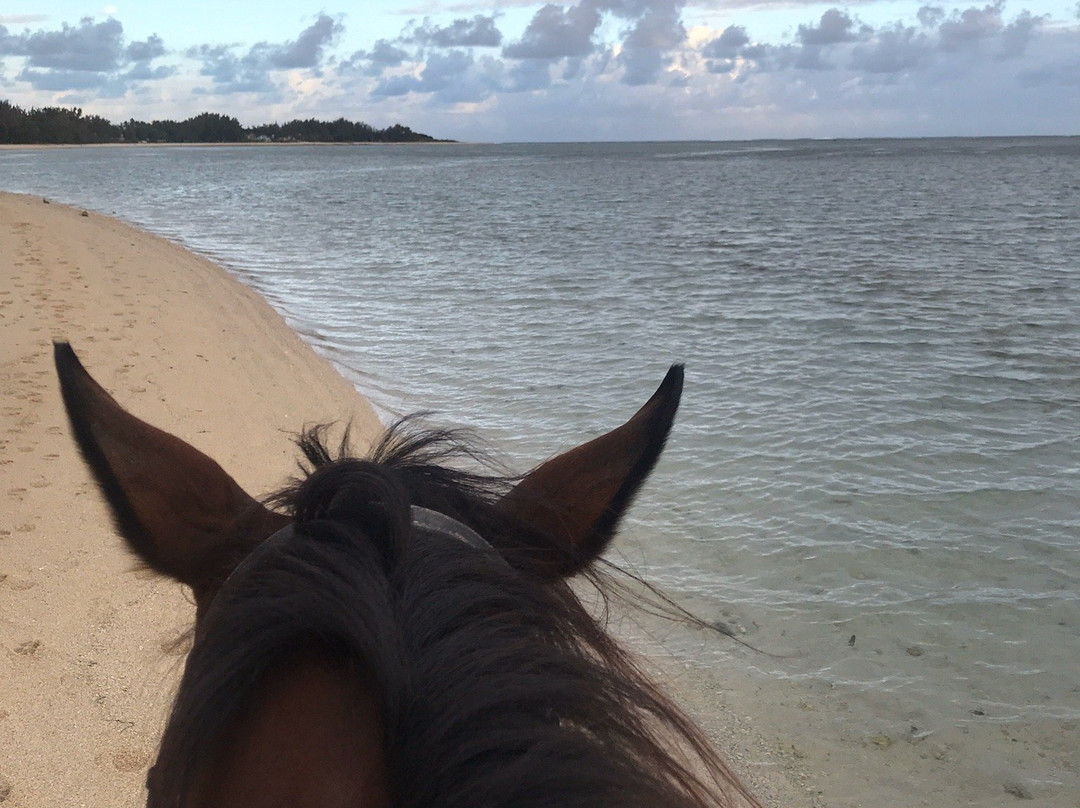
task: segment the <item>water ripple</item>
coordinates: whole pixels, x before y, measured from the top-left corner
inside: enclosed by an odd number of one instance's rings
[[[266,295],[299,331],[390,412],[433,408],[476,428],[515,455],[534,462],[629,415],[672,360],[688,363],[686,393],[670,448],[628,522],[627,557],[704,614],[732,613],[762,641],[795,653],[770,674],[878,693],[961,720],[973,693],[1015,715],[1075,714],[1075,661],[1080,652],[1080,507],[1080,219],[1076,215],[1076,139],[1066,140],[552,146],[450,146],[438,149],[142,149],[0,153],[6,186],[121,215],[216,258]],[[875,654],[835,656],[853,632]],[[697,644],[684,650],[703,659],[719,651]]]

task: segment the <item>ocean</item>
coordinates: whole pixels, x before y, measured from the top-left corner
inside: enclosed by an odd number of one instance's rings
[[[768,655],[735,650],[730,642],[673,637],[671,651],[702,664],[738,653],[763,676],[841,693],[855,706],[845,721],[915,721],[931,730],[986,722],[1076,722],[1080,713],[1080,138],[401,146],[149,147],[0,151],[0,189],[29,193],[118,216],[215,258],[264,295],[306,339],[375,402],[386,417],[427,409],[436,423],[469,427],[522,469],[622,422],[649,396],[671,362],[687,364],[683,404],[665,456],[632,512],[618,557],[707,620],[717,620]]]

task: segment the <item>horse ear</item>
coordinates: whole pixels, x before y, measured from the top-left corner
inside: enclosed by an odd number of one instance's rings
[[[63,398],[78,445],[106,498],[118,529],[130,547],[147,565],[192,587],[199,607],[203,606],[228,570],[222,568],[287,522],[287,517],[271,512],[246,493],[215,461],[179,439],[128,414],[87,372],[67,342],[54,343],[54,357]]]
[[[610,542],[621,518],[657,461],[672,426],[683,386],[683,366],[677,365],[671,367],[660,386],[650,399],[628,422],[606,434],[545,462],[529,473],[501,500],[500,507],[507,515],[551,537],[556,543],[553,572],[563,576],[575,574],[598,557]]]

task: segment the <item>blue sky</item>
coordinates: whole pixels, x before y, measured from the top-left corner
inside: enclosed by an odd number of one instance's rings
[[[264,0],[99,3],[73,0],[6,0],[0,15],[0,97],[22,106],[66,105],[113,119],[184,118],[206,110],[233,115],[248,124],[308,117],[361,119],[379,127],[400,122],[435,136],[474,141],[693,139],[1039,134],[1080,134],[1080,0],[1006,0],[948,3],[868,0],[844,5],[788,0],[592,0],[547,4],[518,0],[480,4],[466,0],[405,0],[401,2],[267,4]]]

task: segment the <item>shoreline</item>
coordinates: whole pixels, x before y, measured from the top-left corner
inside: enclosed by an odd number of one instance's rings
[[[719,146],[738,144],[776,143],[793,145],[812,143],[864,143],[898,141],[919,142],[942,141],[1018,141],[1033,140],[1080,141],[1080,134],[1053,134],[1023,135],[1011,134],[974,136],[956,135],[909,137],[794,138],[765,138],[745,140],[604,141],[481,141],[437,139],[430,141],[363,141],[341,142],[312,141],[220,142],[198,143],[163,142],[69,144],[18,144],[0,143],[0,151],[28,150],[160,147],[170,148],[185,147],[275,147],[298,146],[376,147],[505,145],[510,146],[533,145],[562,145],[569,144],[594,146],[641,143],[701,144]]]
[[[215,458],[247,490],[258,496],[276,488],[296,466],[291,439],[306,423],[352,421],[359,449],[382,428],[372,408],[326,361],[314,353],[265,300],[205,258],[114,219],[32,197],[0,194],[0,327],[3,333],[0,373],[0,733],[0,801],[15,808],[61,805],[143,805],[146,768],[152,761],[186,649],[177,645],[193,619],[192,604],[181,586],[141,570],[116,536],[98,493],[72,443],[52,367],[52,340],[68,339],[94,376],[136,415],[183,438]]]
[[[147,142],[129,143],[125,142],[73,144],[0,144],[0,151],[27,150],[133,148],[143,147],[158,148],[194,147],[198,148],[215,147],[274,147],[299,146],[362,147],[437,146],[464,145],[464,141],[442,140],[433,141],[358,141],[340,142],[318,141],[253,141],[231,142]]]
[[[187,650],[182,638],[193,618],[193,606],[180,585],[139,569],[114,532],[98,493],[70,438],[52,367],[52,340],[68,339],[91,372],[133,414],[177,435],[213,457],[246,489],[256,495],[275,489],[296,466],[291,436],[310,423],[351,421],[358,451],[382,429],[370,403],[296,334],[262,297],[215,263],[176,244],[113,218],[29,196],[0,193],[0,324],[5,338],[0,356],[0,496],[4,497],[0,530],[0,736],[17,741],[0,745],[0,801],[15,808],[63,804],[133,806],[145,802],[144,782]],[[796,779],[747,723],[736,720],[721,698],[688,698],[693,686],[644,643],[628,641],[660,679],[699,720],[765,805],[811,805],[794,786]]]

